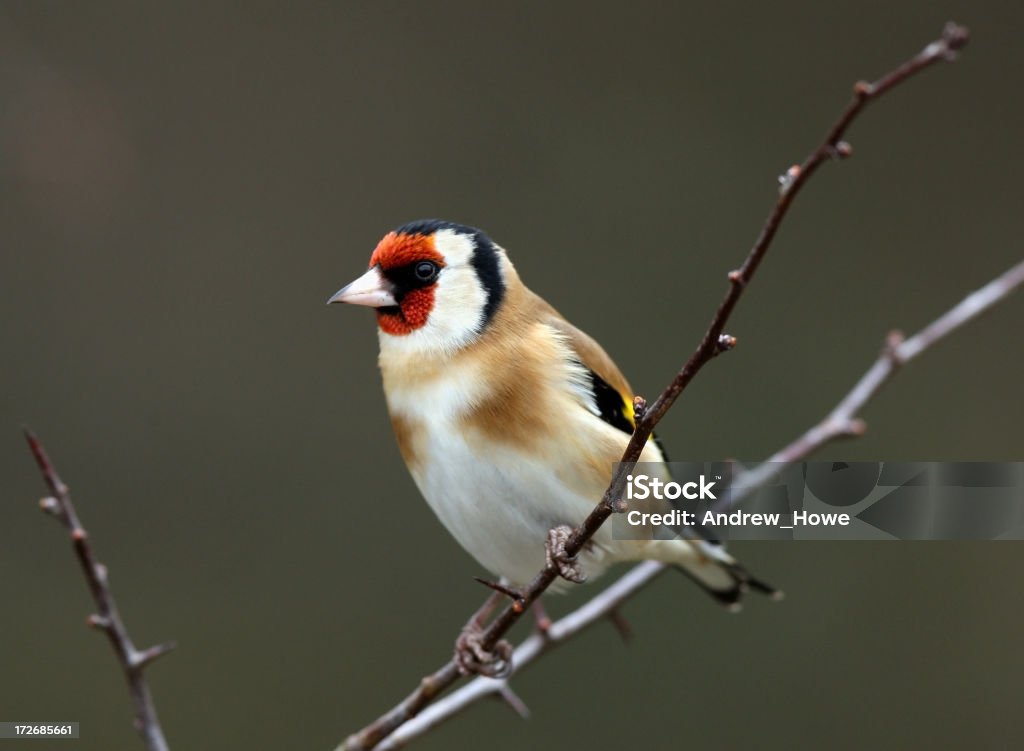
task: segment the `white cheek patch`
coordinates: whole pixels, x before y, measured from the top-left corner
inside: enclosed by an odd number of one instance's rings
[[[472,238],[450,229],[437,231],[434,237],[435,247],[445,259],[445,266],[438,277],[434,297],[434,304],[425,325],[405,335],[395,336],[380,332],[381,347],[406,352],[429,351],[453,352],[469,343],[476,335],[482,325],[487,294],[472,265],[474,246]]]
[[[476,334],[483,322],[483,312],[486,301],[486,292],[470,265],[458,267],[449,267],[442,270],[437,283],[434,306],[427,323],[422,330],[446,341],[463,341]]]
[[[433,237],[435,249],[442,255],[447,266],[454,267],[470,266],[475,248],[472,238],[466,235],[459,233],[452,229],[444,229],[436,232]]]

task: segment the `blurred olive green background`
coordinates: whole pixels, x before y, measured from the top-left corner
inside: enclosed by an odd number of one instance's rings
[[[870,109],[849,134],[855,157],[826,167],[801,196],[729,329],[742,345],[702,374],[659,430],[675,459],[762,458],[817,420],[868,365],[890,327],[913,330],[1021,257],[1024,8],[1017,2],[783,2],[773,3],[400,4],[268,4],[4,3],[0,8],[0,577],[0,720],[79,720],[82,740],[32,743],[32,748],[138,749],[126,691],[105,639],[83,627],[91,605],[65,536],[35,505],[44,488],[18,433],[24,423],[39,431],[71,487],[139,644],[177,638],[181,648],[149,672],[173,749],[326,749],[394,703],[449,655],[454,634],[485,593],[470,577],[483,573],[436,522],[407,475],[393,442],[378,381],[374,322],[367,310],[324,307],[326,298],[363,269],[376,240],[397,223],[438,216],[482,227],[509,250],[525,281],[606,346],[642,394],[655,395],[690,351],[776,195],[776,175],[808,152],[846,101],[853,81],[876,76],[925,45],[951,17],[972,27],[973,40],[958,63],[931,70]],[[780,606],[752,597],[743,615],[730,617],[680,577],[665,577],[626,608],[638,637],[628,647],[603,623],[514,681],[535,715],[525,724],[497,702],[480,705],[418,743],[420,748],[1004,748],[1022,745],[1021,548],[1014,544],[736,544],[747,565],[789,594]],[[823,454],[843,459],[1022,460],[1023,299],[1018,296],[914,364],[868,409],[869,435]],[[548,603],[556,614],[581,599],[579,594]]]

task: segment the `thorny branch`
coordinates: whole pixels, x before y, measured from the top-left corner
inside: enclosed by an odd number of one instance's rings
[[[543,633],[534,633],[515,649],[512,660],[512,671],[516,674],[538,658],[600,620],[612,617],[619,606],[666,569],[663,564],[649,561],[637,565],[578,609],[556,621]],[[399,748],[457,714],[484,697],[496,696],[504,700],[520,715],[526,715],[525,705],[512,691],[506,678],[498,679],[479,676],[464,686],[428,707],[418,715],[405,723],[377,746],[378,751],[388,751]]]
[[[937,62],[952,60],[968,41],[968,29],[949,22],[940,38],[930,43],[919,53],[873,83],[859,82],[854,86],[853,98],[828,132],[824,140],[801,164],[790,167],[780,179],[779,196],[760,233],[742,265],[728,275],[730,286],[696,349],[672,381],[653,403],[647,405],[636,421],[635,430],[620,461],[619,468],[600,501],[584,521],[572,532],[565,545],[565,553],[571,557],[579,552],[611,514],[615,513],[628,467],[637,460],[657,424],[704,365],[731,346],[722,343],[731,340],[723,331],[727,322],[766,254],[777,231],[799,191],[819,167],[828,160],[846,158],[852,154],[852,148],[843,138],[848,128],[866,106],[908,78]],[[460,670],[452,659],[438,670],[422,679],[419,686],[400,703],[369,725],[347,739],[339,748],[346,751],[374,748],[401,726],[416,716],[459,678]],[[484,633],[483,647],[491,650],[518,620],[525,609],[543,593],[559,574],[556,567],[549,564],[537,574],[517,599],[496,617]]]
[[[37,436],[26,428],[25,436],[51,495],[40,500],[41,509],[56,518],[69,532],[73,547],[84,574],[97,609],[86,621],[89,625],[106,633],[125,674],[135,709],[135,725],[149,751],[167,751],[168,748],[144,672],[145,667],[174,648],[175,644],[171,642],[139,650],[135,646],[120,615],[109,584],[107,567],[97,560],[87,532],[82,525],[72,502],[68,487],[64,484]]]
[[[897,372],[899,368],[968,322],[977,318],[1024,284],[1024,260],[963,300],[906,341],[896,332],[892,333],[881,355],[823,421],[813,427],[746,474],[736,492],[714,511],[722,511],[742,501],[754,490],[768,482],[787,465],[801,460],[831,442],[844,437],[855,437],[864,434],[865,424],[857,416],[866,405]],[[638,565],[579,608],[555,622],[545,634],[535,633],[518,646],[513,655],[513,674],[519,672],[538,657],[602,619],[611,617],[623,603],[665,570],[664,563],[646,562]],[[380,751],[390,751],[401,747],[457,714],[485,696],[498,696],[506,700],[515,699],[520,707],[526,707],[510,690],[508,679],[478,678],[429,706],[417,716],[406,722],[376,747]]]
[[[743,485],[755,488],[766,484],[786,465],[799,460],[826,443],[841,437],[858,437],[866,431],[866,423],[857,417],[863,408],[900,369],[936,343],[1003,300],[1024,283],[1024,260],[971,294],[909,339],[905,339],[900,331],[891,331],[879,357],[843,399],[820,423],[758,466],[743,475]]]

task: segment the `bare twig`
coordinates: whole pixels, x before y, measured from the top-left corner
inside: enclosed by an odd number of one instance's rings
[[[826,443],[838,438],[861,436],[866,430],[866,423],[857,416],[864,407],[893,376],[901,367],[917,357],[935,343],[1003,300],[1024,283],[1024,260],[965,298],[959,303],[907,340],[898,330],[891,332],[879,357],[843,399],[822,421],[758,466],[742,474],[742,486],[733,497],[728,499],[728,505],[733,505],[743,499],[750,491],[767,483],[787,465],[799,460]],[[712,511],[723,511],[726,504],[719,503]]]
[[[849,157],[853,149],[842,139],[847,129],[868,103],[878,98],[908,78],[937,62],[951,59],[968,41],[968,30],[951,22],[946,25],[940,38],[932,42],[919,53],[874,83],[858,82],[854,87],[854,96],[821,143],[801,164],[792,166],[781,179],[778,198],[761,231],[741,267],[728,275],[730,286],[696,349],[672,381],[653,403],[648,404],[636,421],[634,432],[620,460],[619,468],[600,501],[564,544],[567,557],[575,556],[617,508],[628,467],[636,462],[657,424],[704,365],[735,342],[730,337],[723,341],[724,327],[766,254],[795,197],[814,172],[827,160]],[[460,676],[456,663],[452,661],[421,681],[420,686],[397,706],[346,740],[340,748],[350,751],[373,748],[404,723],[417,715]],[[491,650],[519,618],[525,607],[538,598],[558,576],[558,567],[547,564],[521,592],[521,600],[506,607],[492,622],[484,634],[481,646]]]
[[[136,648],[122,620],[109,585],[107,567],[97,560],[88,535],[81,523],[71,499],[68,487],[63,482],[36,435],[26,428],[25,437],[51,494],[40,502],[41,509],[55,517],[69,532],[73,546],[98,611],[88,617],[87,624],[106,633],[125,674],[135,709],[135,725],[149,751],[167,751],[168,747],[160,724],[149,686],[144,678],[144,667],[173,649],[175,643],[167,643],[140,650]]]
[[[845,437],[862,435],[863,429],[857,415],[902,365],[915,358],[937,342],[1001,301],[1024,284],[1024,260],[965,299],[910,338],[887,347],[880,357],[825,419],[743,476],[743,482],[720,511],[743,500],[749,494],[769,481],[786,465],[803,459],[830,442]],[[667,568],[661,563],[646,562],[636,566],[581,607],[552,624],[545,634],[535,634],[524,641],[513,654],[513,674],[517,673],[546,652],[603,618],[614,619],[621,605]],[[480,677],[431,705],[416,717],[406,722],[376,748],[380,751],[397,749],[457,714],[485,696],[505,693],[510,677],[500,680]]]
[[[603,618],[612,617],[616,609],[627,599],[655,578],[664,568],[661,563],[645,562],[636,566],[578,609],[553,623],[545,634],[535,633],[524,641],[515,651],[512,662],[514,671],[519,673],[538,658]],[[486,696],[504,695],[508,687],[508,679],[477,677],[466,685],[427,708],[415,718],[405,723],[377,747],[381,751],[399,748]]]

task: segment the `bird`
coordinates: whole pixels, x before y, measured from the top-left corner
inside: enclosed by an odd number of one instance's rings
[[[561,576],[552,591],[564,590],[568,583],[594,579],[613,563],[651,559],[677,567],[722,604],[736,610],[745,591],[756,590],[777,598],[781,593],[750,574],[714,539],[697,529],[671,539],[617,540],[610,524],[603,525],[573,560],[560,547],[602,496],[634,429],[634,394],[626,378],[603,348],[522,282],[507,252],[480,229],[434,218],[407,223],[387,233],[371,253],[368,270],[327,301],[375,308],[379,342],[379,364],[387,409],[400,453],[417,487],[443,526],[479,564],[512,588],[526,585],[544,565],[555,563]],[[455,650],[463,671],[488,673],[488,663],[501,663],[504,656],[484,653],[469,623]],[[639,461],[668,475],[666,457],[657,439],[646,443]]]

